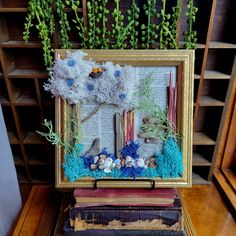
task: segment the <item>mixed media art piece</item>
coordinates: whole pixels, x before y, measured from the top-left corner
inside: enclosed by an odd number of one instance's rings
[[[55,64],[50,71],[50,78],[44,86],[45,90],[51,92],[56,98],[56,132],[54,132],[50,121],[45,121],[45,125],[49,128],[49,133],[40,133],[57,146],[56,151],[56,181],[58,187],[92,187],[95,180],[111,179],[110,186],[131,187],[129,181],[142,180],[138,186],[143,187],[149,185],[145,181],[150,179],[156,182],[156,186],[187,186],[191,184],[192,95],[193,63],[193,52],[188,50],[178,51],[167,50],[160,51],[92,50],[79,50],[75,51],[57,50]],[[117,179],[126,181],[117,183]]]

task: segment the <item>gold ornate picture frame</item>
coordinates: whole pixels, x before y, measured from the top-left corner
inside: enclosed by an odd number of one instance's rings
[[[177,87],[178,92],[176,114],[176,125],[181,137],[180,146],[182,152],[183,162],[183,173],[181,177],[175,178],[157,178],[150,180],[143,177],[137,177],[136,179],[128,178],[117,181],[114,179],[105,178],[98,181],[94,178],[90,177],[84,177],[72,182],[65,178],[62,166],[64,162],[64,151],[63,147],[59,146],[56,147],[56,158],[55,163],[56,167],[55,171],[56,175],[56,188],[93,188],[95,185],[99,187],[127,188],[172,187],[190,187],[192,183],[192,129],[193,99],[194,60],[194,50],[83,50],[87,55],[85,59],[91,59],[99,63],[104,62],[111,62],[122,66],[127,65],[138,67],[160,67],[171,66],[176,67]],[[68,120],[70,113],[79,108],[76,106],[69,105],[66,101],[59,97],[55,97],[55,101],[56,133],[63,135],[63,139],[68,139],[70,130],[65,127],[66,120]],[[55,55],[56,58],[66,58],[67,50],[59,49],[61,50],[56,50]]]

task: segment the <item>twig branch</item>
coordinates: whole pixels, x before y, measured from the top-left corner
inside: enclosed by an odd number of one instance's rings
[[[81,124],[82,124],[88,120],[99,111],[101,107],[103,107],[105,103],[102,103],[98,105],[91,113],[81,120]]]

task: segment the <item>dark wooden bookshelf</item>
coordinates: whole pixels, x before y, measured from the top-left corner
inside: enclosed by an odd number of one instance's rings
[[[42,47],[36,29],[32,32],[30,41],[27,43],[23,41],[22,35],[24,28],[25,18],[28,12],[28,0],[0,0],[0,101],[2,105],[9,138],[20,183],[41,183],[53,183],[53,168],[54,153],[52,148],[37,134],[36,130],[43,130],[42,123],[45,118],[54,120],[54,102],[50,95],[43,91],[43,83],[49,77],[43,61]],[[207,184],[211,181],[217,156],[215,151],[217,147],[218,132],[225,103],[226,96],[231,79],[231,74],[236,48],[236,21],[235,17],[236,5],[235,0],[194,0],[194,4],[198,7],[195,26],[198,37],[195,60],[194,93],[194,126],[193,149],[193,183],[202,184]],[[69,37],[74,48],[79,48],[78,31],[72,30]],[[182,16],[179,23],[180,29],[179,40],[183,41],[183,32],[186,26],[185,17]],[[82,0],[78,13],[87,19],[86,0]],[[60,48],[61,44],[59,35],[55,33],[53,40],[53,48]],[[127,9],[131,1],[121,1],[121,9]],[[180,2],[185,9],[188,0],[184,0]],[[73,14],[71,9],[67,8],[64,11]]]

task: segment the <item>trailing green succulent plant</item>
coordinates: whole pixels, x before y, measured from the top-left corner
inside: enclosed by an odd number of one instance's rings
[[[61,38],[61,43],[62,43],[61,47],[65,49],[69,49],[73,46],[72,45],[69,41],[68,32],[71,31],[71,28],[68,21],[67,15],[64,11],[65,7],[65,2],[64,4],[63,0],[56,0],[55,3],[55,5],[56,11],[59,17],[60,32]]]
[[[139,16],[140,10],[138,6],[137,5],[135,0],[133,0],[131,4],[131,6],[129,10],[128,11],[128,16],[127,18],[128,22],[134,21],[133,22],[132,27],[130,29],[129,42],[131,49],[137,49],[138,47],[138,30],[137,28],[139,24]]]
[[[177,34],[177,25],[178,19],[180,15],[180,2],[181,1],[177,0],[177,4],[176,6],[172,8],[173,14],[166,13],[166,0],[162,0],[162,6],[160,14],[158,14],[158,18],[159,17],[161,21],[158,25],[159,35],[158,33],[159,44],[159,48],[162,49],[178,49],[179,46],[176,38]]]
[[[99,23],[98,12],[98,1],[94,0],[89,0],[91,1],[87,1],[88,20],[88,26],[89,24],[88,31],[88,48],[93,49],[97,48],[98,43],[99,45],[99,40],[98,33],[100,33],[100,30],[98,26],[97,28],[97,23]]]
[[[44,54],[44,61],[46,66],[51,66],[53,58],[52,53],[51,40],[52,34],[55,30],[54,22],[53,13],[52,7],[51,7],[53,0],[30,0],[28,4],[29,6],[29,12],[26,18],[25,29],[23,33],[23,38],[26,42],[29,40],[30,36],[30,28],[34,26],[33,20],[34,22],[35,20],[35,27],[39,32],[39,36],[41,40],[43,48]]]
[[[188,0],[187,5],[186,15],[188,18],[187,22],[188,24],[188,29],[184,32],[184,36],[185,48],[188,49],[196,49],[197,35],[197,34],[196,30],[193,30],[193,25],[196,20],[196,14],[198,10],[198,8],[194,6],[193,1],[194,0]]]
[[[78,9],[80,4],[80,1],[78,0],[66,0],[66,4],[69,6],[70,6],[74,13],[75,17],[72,21],[76,24],[76,28],[78,31],[79,36],[81,40],[80,44],[81,46],[81,48],[87,48],[88,40],[88,34],[87,27],[85,27],[84,22],[84,21],[83,17],[79,17],[78,13]]]
[[[127,47],[127,43],[126,42],[127,38],[130,33],[130,30],[134,22],[132,19],[128,24],[129,25],[124,26],[124,15],[121,13],[120,8],[120,0],[114,0],[115,4],[115,7],[113,12],[112,13],[112,17],[114,18],[114,22],[112,25],[112,33],[114,41],[114,43],[112,46],[113,49],[122,49]]]
[[[97,31],[99,39],[98,43],[98,47],[102,49],[107,49],[109,48],[109,44],[110,38],[109,40],[110,34],[110,30],[109,32],[106,26],[106,22],[108,21],[107,16],[108,15],[110,11],[107,8],[107,6],[108,0],[98,0],[99,5],[98,10],[99,11],[97,17],[99,20],[99,24],[101,21],[101,29]]]
[[[141,40],[141,44],[142,48],[146,48],[147,49],[152,48],[152,47],[154,43],[157,38],[157,32],[156,34],[157,26],[153,21],[157,16],[156,4],[156,0],[147,0],[145,4],[144,3],[143,8],[147,17],[147,25],[143,24],[141,26],[141,31],[142,29],[141,35],[142,33]]]

